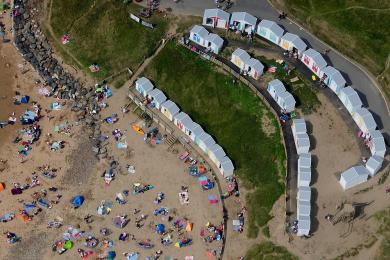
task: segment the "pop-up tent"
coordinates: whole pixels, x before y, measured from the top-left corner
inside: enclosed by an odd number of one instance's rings
[[[165,225],[160,223],[161,224],[157,224],[156,227],[156,232],[159,234],[163,234],[165,231]]]
[[[71,199],[71,203],[74,208],[78,208],[82,205],[84,201],[84,197],[80,195],[78,195],[76,196]]]

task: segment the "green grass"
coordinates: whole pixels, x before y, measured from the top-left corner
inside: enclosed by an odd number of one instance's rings
[[[284,84],[286,88],[294,97],[296,101],[296,107],[302,110],[303,114],[309,114],[317,109],[320,104],[320,102],[317,97],[317,91],[308,80],[295,69],[291,70],[288,75],[286,71],[283,67],[285,65],[277,63],[274,59],[268,59],[262,56],[257,58],[266,66],[265,70],[272,66],[276,67],[276,72],[272,74],[273,78],[281,80]],[[295,82],[291,82],[290,80],[297,77],[299,80]]]
[[[379,184],[377,185],[381,185],[384,184],[390,174],[390,170],[388,170],[382,174],[383,175],[379,177],[381,178],[379,178],[377,183]]]
[[[263,226],[262,231],[263,234],[266,238],[270,238],[270,230],[268,225],[264,227]]]
[[[268,242],[263,242],[259,244],[252,246],[250,250],[246,253],[245,258],[247,260],[258,260],[262,259],[271,260],[298,260],[299,258],[295,256],[288,252],[286,248],[279,246],[274,245],[272,242],[266,241]]]
[[[249,215],[249,227],[257,228],[265,225],[270,218],[269,212],[276,201],[284,191],[285,155],[278,124],[271,112],[266,110],[265,105],[252,93],[248,87],[240,83],[233,84],[232,77],[221,72],[210,62],[201,59],[195,54],[173,42],[169,42],[167,45],[151,63],[145,72],[145,76],[151,78],[157,87],[161,89],[175,102],[210,134],[215,137],[216,141],[223,147],[228,155],[233,161],[236,168],[235,172],[246,184],[252,190],[249,194],[247,204]],[[262,126],[262,122],[266,116],[276,130],[270,134],[265,132]],[[257,236],[257,232],[251,236]]]
[[[102,79],[112,74],[127,67],[135,69],[144,58],[151,55],[166,32],[168,28],[169,20],[155,14],[149,22],[153,23],[158,26],[154,29],[149,29],[135,22],[129,18],[129,12],[138,14],[140,7],[134,4],[124,5],[122,1],[112,0],[87,0],[79,1],[75,0],[59,1],[53,1],[51,20],[51,24],[57,41],[59,41],[61,36],[65,33],[69,33],[71,37],[71,42],[63,47],[67,49],[82,65],[83,69],[89,71],[88,66],[95,62],[100,65],[100,72],[92,74],[95,78]]]
[[[388,82],[390,82],[390,73],[389,69],[383,73],[390,51],[390,1],[378,0],[290,0],[272,0],[276,5],[287,12],[301,23],[305,25],[317,36],[326,42],[368,68],[375,76],[382,74],[379,80],[383,87],[388,98],[390,98],[390,90]]]
[[[381,244],[376,254],[375,259],[379,260],[390,259],[390,210],[389,208],[385,210],[380,212],[378,212],[375,216],[375,217],[379,223],[378,233],[383,236],[383,238],[381,242]]]

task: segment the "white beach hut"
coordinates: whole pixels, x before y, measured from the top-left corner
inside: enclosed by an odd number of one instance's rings
[[[328,66],[321,70],[320,75],[321,78],[324,78],[324,82],[334,93],[339,94],[340,90],[345,87],[346,83],[346,81],[339,71],[333,67],[332,66]]]
[[[249,76],[250,76],[256,80],[262,75],[264,70],[264,66],[259,60],[252,58],[250,58],[248,62],[245,65],[245,70],[248,72]]]
[[[278,79],[274,79],[268,83],[267,90],[276,102],[278,97],[281,93],[286,92],[286,90],[282,82]]]
[[[306,201],[310,202],[311,200],[311,189],[310,187],[302,186],[298,188],[297,196],[297,200],[300,201]]]
[[[369,130],[369,135],[371,138],[370,144],[369,145],[372,155],[377,155],[383,158],[385,158],[384,157],[386,153],[386,146],[384,138],[382,134],[379,130],[371,130],[370,132]]]
[[[298,200],[297,203],[297,216],[310,216],[311,210],[311,203],[308,201],[302,201]]]
[[[320,53],[311,48],[305,51],[304,51],[301,59],[302,61],[312,72],[318,76],[320,76],[320,74],[321,70],[325,68],[327,65],[327,63]]]
[[[303,53],[307,48],[307,46],[305,42],[298,36],[294,34],[290,33],[287,33],[283,35],[280,40],[280,44],[279,44],[283,49],[297,53],[299,58],[301,57]]]
[[[309,236],[310,232],[311,225],[311,221],[310,216],[302,216],[298,215],[297,220],[298,220],[297,229],[297,236]]]
[[[301,167],[299,168],[298,169],[298,187],[302,187],[303,186],[308,187],[310,186],[311,178],[311,169],[309,168],[305,168]]]
[[[216,54],[218,54],[222,49],[224,42],[224,41],[219,35],[212,33],[210,33],[206,38],[205,47],[210,49]]]
[[[346,190],[356,186],[367,181],[369,175],[369,171],[363,166],[359,165],[361,166],[356,166],[352,167],[341,174],[340,181],[340,183],[343,189]]]
[[[362,102],[358,94],[351,86],[347,86],[347,87],[341,89],[339,92],[338,96],[340,100],[346,108],[348,112],[349,112],[352,116],[354,112],[362,107]]]
[[[281,38],[283,35],[284,31],[279,25],[272,21],[263,19],[259,24],[257,28],[257,34],[262,37],[278,45],[279,45]]]
[[[229,157],[225,156],[220,162],[219,169],[221,173],[225,178],[228,177],[232,176],[234,172],[234,166],[232,162]]]
[[[161,104],[161,109],[160,109],[163,115],[167,117],[170,121],[173,121],[173,117],[180,112],[180,110],[176,104],[173,101],[169,100]]]
[[[277,102],[278,104],[284,111],[289,113],[294,111],[296,102],[292,94],[286,91],[286,92],[281,93],[278,97]]]
[[[197,145],[198,145],[201,150],[206,154],[208,154],[208,150],[215,142],[213,138],[208,134],[205,132],[199,136]]]
[[[312,153],[302,153],[299,155],[298,162],[298,168],[311,168],[312,159],[311,154]]]
[[[144,97],[146,97],[148,93],[152,91],[154,87],[150,80],[144,77],[140,77],[135,83],[135,87],[138,93],[142,95]]]
[[[197,25],[196,25],[191,29],[190,34],[190,40],[202,46],[205,46],[206,39],[209,34],[209,33],[204,27]]]
[[[300,133],[302,134],[297,134],[294,140],[295,141],[296,151],[297,149],[297,154],[308,153],[310,149],[310,141],[309,137],[307,133]]]
[[[250,59],[251,58],[249,54],[245,51],[239,48],[237,48],[232,54],[231,62],[241,69],[242,70],[246,69],[245,68],[245,66]]]
[[[292,122],[292,126],[291,126],[294,138],[295,139],[297,134],[300,134],[307,133],[307,129],[305,120],[302,118],[298,118],[300,119],[293,119]]]
[[[147,97],[150,101],[153,107],[159,110],[161,106],[161,104],[165,102],[167,99],[167,98],[164,93],[160,90],[156,88],[155,88],[147,94]]]
[[[230,19],[230,26],[233,30],[244,31],[248,33],[254,33],[256,30],[257,18],[250,14],[245,12],[233,12]]]
[[[190,127],[192,126],[193,122],[191,118],[186,113],[182,112],[180,112],[180,113],[174,116],[174,121],[173,121],[176,127],[186,134],[189,135]]]
[[[375,130],[377,126],[377,125],[370,111],[367,111],[369,110],[365,108],[361,108],[357,110],[356,110],[354,114],[352,116],[359,128],[362,132],[367,133],[371,130]]]
[[[203,133],[204,133],[204,131],[200,125],[194,122],[189,126],[189,136],[193,142],[196,142],[197,138]]]
[[[229,27],[230,15],[231,14],[220,9],[205,9],[203,17],[203,21],[202,25],[207,26],[209,26],[215,28],[228,29]]]
[[[374,176],[381,168],[383,163],[384,158],[380,156],[376,155],[372,155],[374,156],[370,157],[368,161],[367,161],[365,166],[368,171],[370,175],[370,176]]]
[[[208,154],[209,158],[215,163],[217,167],[219,167],[222,160],[226,155],[226,154],[221,146],[217,144],[213,144],[209,149]]]

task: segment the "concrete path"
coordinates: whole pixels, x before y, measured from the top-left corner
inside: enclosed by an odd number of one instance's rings
[[[362,67],[335,50],[331,48],[332,50],[326,57],[328,64],[333,66],[341,71],[344,75],[349,85],[352,85],[359,93],[365,106],[371,111],[379,127],[382,131],[388,143],[390,143],[390,113],[383,97],[376,83],[366,71]],[[284,27],[286,31],[299,35],[307,42],[309,46],[321,52],[330,47],[314,36],[290,20],[286,20],[278,21],[278,12],[267,0],[235,0],[235,4],[228,12],[239,11],[246,11],[259,18],[272,20]],[[215,8],[214,0],[182,0],[178,3],[174,3],[173,0],[162,0],[162,7],[171,7],[174,13],[178,14],[203,16],[204,9],[209,8]]]

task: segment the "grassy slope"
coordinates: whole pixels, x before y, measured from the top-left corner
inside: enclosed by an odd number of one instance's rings
[[[382,73],[390,52],[390,1],[378,0],[273,0],[274,3],[279,3],[279,7],[281,6],[302,23],[307,25],[314,34],[341,51],[365,66],[376,76]],[[389,87],[390,79],[390,71],[388,70],[378,79],[384,87],[388,98],[390,98],[390,91]]]
[[[376,256],[375,259],[379,260],[386,259],[390,259],[390,209],[388,209],[377,213],[375,216],[379,223],[379,226],[378,233],[382,235],[383,239],[380,246]]]
[[[263,243],[255,245],[249,250],[248,251],[245,256],[245,259],[252,260],[266,259],[271,260],[298,260],[298,258],[290,253],[283,247],[274,245],[272,242],[263,242]]]
[[[225,150],[234,162],[237,174],[255,190],[248,196],[249,218],[249,227],[254,232],[251,236],[257,235],[258,226],[264,226],[269,219],[269,212],[276,199],[283,193],[284,187],[281,181],[284,175],[284,166],[285,156],[278,125],[276,120],[260,101],[257,97],[252,94],[248,87],[239,84],[233,85],[231,77],[217,71],[211,63],[203,60],[183,47],[178,46],[173,42],[169,42],[165,48],[153,61],[145,72],[146,76],[154,80],[156,85],[161,89],[198,123],[202,125],[207,132],[214,136],[216,140]],[[268,117],[277,131],[268,137],[262,129],[262,116]]]
[[[89,65],[95,62],[99,64],[101,68],[100,72],[92,75],[98,78],[104,78],[114,73],[127,67],[134,69],[144,58],[152,53],[167,30],[168,26],[168,20],[158,16],[154,16],[150,22],[157,24],[157,28],[153,29],[146,28],[130,19],[128,14],[130,11],[137,14],[140,8],[132,4],[125,6],[120,1],[114,0],[105,0],[97,1],[87,0],[83,1],[71,0],[66,1],[54,1],[52,10],[51,25],[58,41],[64,33],[69,33],[71,37],[71,43],[64,46],[83,64],[83,69],[87,69]]]

